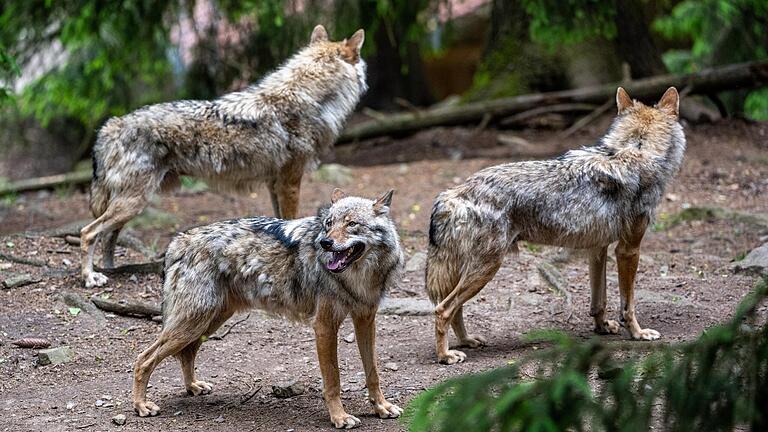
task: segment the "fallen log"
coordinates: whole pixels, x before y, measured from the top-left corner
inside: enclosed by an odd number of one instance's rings
[[[526,95],[471,103],[455,106],[445,106],[413,112],[394,114],[381,119],[364,122],[345,129],[337,141],[338,144],[390,134],[404,134],[431,127],[479,122],[485,115],[490,114],[494,119],[533,109],[545,105],[582,103],[587,104],[601,104],[614,97],[617,86],[622,85],[636,100],[655,101],[670,85],[682,89],[690,86],[690,94],[709,94],[727,90],[755,88],[768,85],[768,62],[749,62],[713,68],[689,74],[656,76],[633,81],[588,87],[563,91]]]
[[[67,173],[42,177],[25,179],[12,182],[0,185],[0,196],[4,194],[46,189],[64,185],[74,185],[88,183],[92,177],[91,171],[76,171]]]
[[[113,313],[118,315],[145,318],[151,319],[159,315],[162,315],[162,311],[160,307],[156,305],[138,302],[132,302],[128,301],[118,302],[101,298],[97,295],[91,296],[91,300],[95,306],[104,311]]]

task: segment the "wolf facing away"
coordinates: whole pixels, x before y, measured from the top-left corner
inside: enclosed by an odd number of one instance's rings
[[[86,287],[101,286],[108,281],[104,275],[93,270],[94,249],[98,240],[103,239],[103,264],[106,269],[112,267],[116,240],[122,227],[145,208],[151,195],[159,190],[168,190],[179,186],[179,176],[188,175],[203,179],[214,188],[238,191],[251,191],[263,183],[268,186],[275,216],[290,219],[297,216],[301,179],[304,172],[317,166],[320,155],[329,150],[366,88],[365,64],[360,55],[365,33],[361,29],[342,42],[330,42],[325,28],[318,25],[312,33],[309,44],[274,72],[244,90],[231,93],[212,101],[180,101],[147,106],[127,115],[110,119],[99,131],[93,153],[94,175],[91,185],[90,209],[96,219],[81,230],[82,266],[81,271]]]
[[[621,302],[620,320],[634,339],[655,340],[661,336],[656,330],[640,328],[636,317],[633,293],[641,240],[666,186],[680,168],[685,148],[685,137],[678,119],[679,95],[675,88],[669,88],[654,108],[632,100],[624,89],[618,88],[616,98],[619,111],[609,130],[597,145],[567,152],[555,160],[517,162],[496,166],[479,171],[462,184],[438,195],[431,216],[426,274],[426,286],[429,297],[436,304],[435,315],[436,351],[440,363],[452,364],[463,361],[467,356],[460,351],[447,348],[447,325],[451,325],[462,346],[476,347],[485,343],[481,337],[468,335],[463,320],[463,304],[476,295],[495,275],[506,253],[516,251],[518,241],[590,250],[591,313],[598,333],[618,333],[621,327],[617,321],[606,319],[606,262],[608,244],[618,241],[616,252]]]
[[[386,291],[398,283],[403,257],[396,229],[389,215],[392,190],[375,200],[346,196],[337,188],[332,194],[332,206],[320,209],[317,216],[294,220],[285,220],[261,217],[237,219],[199,227],[178,235],[169,245],[165,259],[163,329],[157,340],[137,358],[134,369],[133,406],[139,416],[153,416],[159,412],[158,406],[145,398],[151,373],[161,360],[172,355],[180,360],[186,390],[193,395],[209,393],[212,385],[195,378],[195,358],[202,342],[200,338],[211,334],[236,312],[250,308],[257,308],[294,319],[310,321],[314,327],[317,351],[324,388],[323,395],[332,422],[336,428],[349,428],[361,425],[359,419],[345,412],[340,397],[340,383],[337,354],[338,329],[347,315],[351,315],[366,377],[369,399],[380,418],[396,418],[402,410],[386,400],[380,388],[375,351],[375,318],[380,300]]]

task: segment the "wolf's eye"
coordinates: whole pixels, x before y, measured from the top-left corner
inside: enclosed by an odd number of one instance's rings
[[[354,221],[348,221],[348,227],[356,227],[354,226],[358,225],[358,223]]]
[[[329,230],[332,224],[332,220],[331,218],[327,218],[324,222],[326,228]]]

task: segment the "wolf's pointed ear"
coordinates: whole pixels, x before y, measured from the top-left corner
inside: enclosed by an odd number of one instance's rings
[[[374,212],[378,214],[382,214],[388,212],[391,202],[394,190],[390,190],[384,194],[380,197],[374,202],[373,207]]]
[[[360,51],[364,42],[365,35],[363,29],[359,29],[346,41],[346,45],[351,49],[353,49],[358,55]]]
[[[335,188],[332,193],[331,200],[332,203],[335,203],[341,199],[347,197],[346,193],[339,188]]]
[[[667,112],[677,117],[679,116],[679,95],[675,87],[670,87],[664,94],[657,104],[658,108]]]
[[[621,114],[627,109],[634,105],[633,101],[627,92],[622,87],[618,87],[616,95],[616,101],[618,110],[618,114]]]
[[[313,44],[317,42],[323,42],[328,41],[328,34],[325,28],[321,25],[318,25],[313,29],[310,40],[310,44]]]

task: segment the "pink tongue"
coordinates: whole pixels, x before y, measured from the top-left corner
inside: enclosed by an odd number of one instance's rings
[[[332,259],[327,263],[327,268],[330,270],[335,270],[339,268],[344,262],[345,255],[338,253],[333,253]]]

